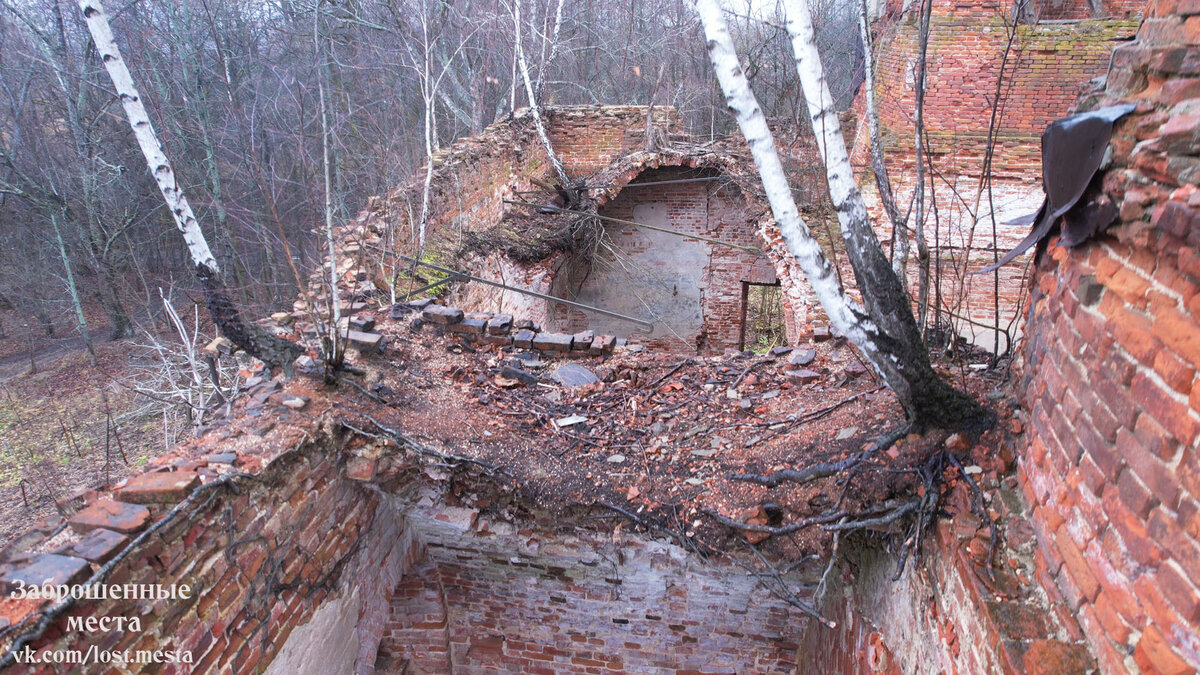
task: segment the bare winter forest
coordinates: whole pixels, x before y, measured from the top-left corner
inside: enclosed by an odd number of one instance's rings
[[[323,145],[328,143],[334,219],[343,224],[365,205],[366,199],[406,181],[428,156],[529,104],[514,61],[514,41],[522,43],[542,105],[597,104],[672,105],[695,133],[724,136],[731,128],[705,54],[695,14],[687,2],[536,2],[524,7],[497,2],[211,2],[131,2],[110,6],[112,24],[160,137],[238,301],[258,316],[289,306],[298,289],[292,264],[304,274],[321,260],[319,233],[324,224]],[[178,302],[191,291],[186,251],[173,237],[172,222],[148,173],[78,9],[72,3],[5,0],[0,17],[2,37],[0,132],[0,297],[6,353],[84,330],[97,341],[131,336],[164,319],[160,289]],[[757,6],[730,7],[748,73],[770,115],[786,119],[804,118],[784,32]],[[816,12],[833,85],[844,107],[861,80],[856,10],[852,3],[825,3]]]
[[[1196,673],[1200,662],[1200,9],[1197,0],[0,0],[0,671],[91,673],[655,673]]]

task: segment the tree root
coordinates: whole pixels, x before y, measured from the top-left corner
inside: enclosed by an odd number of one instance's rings
[[[748,482],[768,487],[775,487],[784,482],[805,483],[838,474],[844,471],[851,470],[874,455],[885,451],[909,433],[910,427],[905,425],[880,437],[870,448],[838,462],[816,464],[799,470],[793,469],[784,469],[768,475],[750,474],[727,474],[730,480]]]

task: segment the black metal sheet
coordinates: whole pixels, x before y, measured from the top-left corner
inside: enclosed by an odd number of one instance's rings
[[[988,273],[1016,258],[1046,236],[1060,217],[1072,209],[1084,195],[1101,165],[1111,137],[1114,122],[1135,109],[1135,104],[1121,104],[1062,118],[1050,124],[1042,134],[1043,188],[1047,198],[1032,219],[1028,216],[1016,219],[1015,224],[1027,220],[1036,224],[1030,234],[996,263],[978,273]],[[1085,208],[1067,220],[1069,229],[1064,230],[1064,245],[1075,246],[1113,221],[1115,205],[1098,198],[1089,201]]]

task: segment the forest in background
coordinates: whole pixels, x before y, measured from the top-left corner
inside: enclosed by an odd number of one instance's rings
[[[529,104],[514,67],[515,42],[520,39],[544,105],[601,104],[674,105],[698,136],[722,136],[735,130],[711,71],[696,15],[686,0],[550,0],[366,1],[137,0],[108,3],[114,29],[162,141],[226,277],[225,283],[253,318],[288,306],[297,289],[288,250],[302,277],[320,261],[325,204],[318,84],[325,86],[335,220],[345,223],[374,195],[407,181],[431,153]],[[125,337],[164,319],[160,291],[178,300],[193,294],[186,252],[141,157],[75,3],[68,0],[0,0],[0,231],[0,310],[12,310],[1,330],[10,343],[77,333],[82,304],[96,339]],[[768,115],[802,127],[804,104],[777,9],[746,1],[725,6],[746,71]],[[819,40],[839,105],[847,107],[862,76],[856,4],[829,0],[813,5]]]

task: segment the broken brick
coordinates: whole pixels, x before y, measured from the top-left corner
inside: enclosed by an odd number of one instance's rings
[[[98,501],[77,513],[69,519],[68,523],[77,532],[86,533],[97,528],[104,528],[127,534],[141,530],[150,519],[150,512],[146,507],[129,503],[104,499]]]
[[[424,321],[431,323],[445,325],[449,325],[457,323],[463,320],[464,316],[463,310],[456,308],[451,308],[440,305],[434,304],[426,307],[422,310],[421,317]]]
[[[119,501],[143,504],[154,503],[172,503],[184,499],[200,482],[199,476],[192,471],[160,472],[142,474],[131,478],[124,487],[116,491],[115,496]]]
[[[1,580],[7,584],[16,584],[21,581],[26,585],[49,585],[76,584],[85,580],[90,576],[91,568],[87,561],[76,557],[54,554],[37,554],[29,561],[8,571]]]
[[[78,557],[97,564],[105,563],[119,552],[129,540],[126,536],[110,530],[99,528],[91,531],[77,542],[62,551],[66,555]]]

